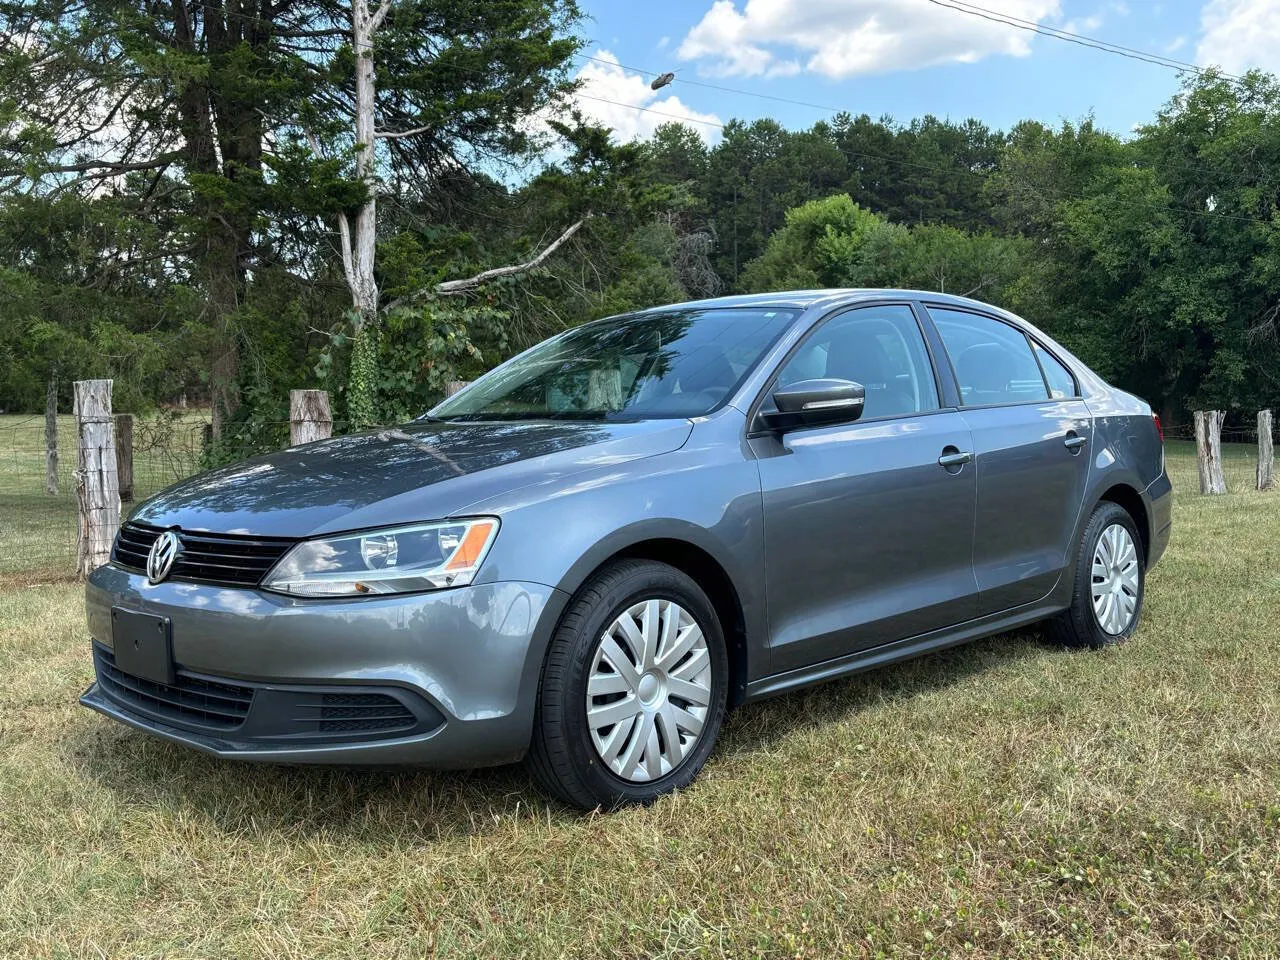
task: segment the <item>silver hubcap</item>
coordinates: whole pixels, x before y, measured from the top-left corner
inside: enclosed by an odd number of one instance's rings
[[[1137,607],[1139,588],[1138,554],[1133,540],[1126,528],[1119,524],[1112,524],[1102,531],[1093,555],[1091,584],[1092,602],[1096,619],[1101,629],[1111,635],[1120,635],[1132,624]]]
[[[602,635],[591,664],[586,699],[587,720],[595,750],[615,775],[638,783],[657,779],[673,771],[695,747],[701,736],[711,699],[711,663],[704,632],[690,614],[672,600],[649,599],[635,604],[618,616]]]

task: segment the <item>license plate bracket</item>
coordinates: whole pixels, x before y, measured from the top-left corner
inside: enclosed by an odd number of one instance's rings
[[[112,620],[112,636],[116,666],[121,671],[139,678],[161,684],[174,685],[175,673],[172,650],[172,626],[170,618],[114,607],[111,612]]]

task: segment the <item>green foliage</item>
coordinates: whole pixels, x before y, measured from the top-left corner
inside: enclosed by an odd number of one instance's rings
[[[368,428],[376,422],[375,409],[377,391],[378,361],[380,326],[375,318],[361,323],[359,318],[353,318],[355,329],[352,344],[347,395],[347,420],[353,431]]]
[[[824,199],[811,201],[787,212],[784,226],[771,237],[764,253],[743,272],[740,284],[745,291],[761,291],[779,289],[833,287],[846,285],[844,279],[857,271],[860,251],[870,236],[880,231],[895,233],[901,231],[877,215],[860,207],[846,194],[838,194]]]

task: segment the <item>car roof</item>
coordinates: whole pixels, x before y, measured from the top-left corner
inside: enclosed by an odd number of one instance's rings
[[[932,291],[886,288],[836,288],[783,291],[726,296],[665,305],[637,312],[643,314],[696,308],[701,309],[758,307],[789,307],[806,309],[817,306],[832,306],[872,299],[889,298],[918,299],[961,306],[980,307],[986,310],[999,310],[991,305],[964,297]]]

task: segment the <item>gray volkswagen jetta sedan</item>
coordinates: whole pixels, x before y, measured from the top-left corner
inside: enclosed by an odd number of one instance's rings
[[[1059,644],[1091,648],[1126,640],[1140,622],[1145,576],[1170,537],[1171,496],[1158,420],[1146,403],[1108,385],[1049,337],[1009,313],[965,298],[897,290],[826,290],[725,298],[658,308],[584,324],[525,351],[405,427],[306,444],[190,478],[141,505],[121,530],[109,563],[90,576],[86,600],[96,679],[81,702],[113,719],[223,758],[291,763],[485,765],[527,758],[541,783],[567,802],[586,808],[647,801],[691,782],[708,757],[729,707],[1040,621]]]

